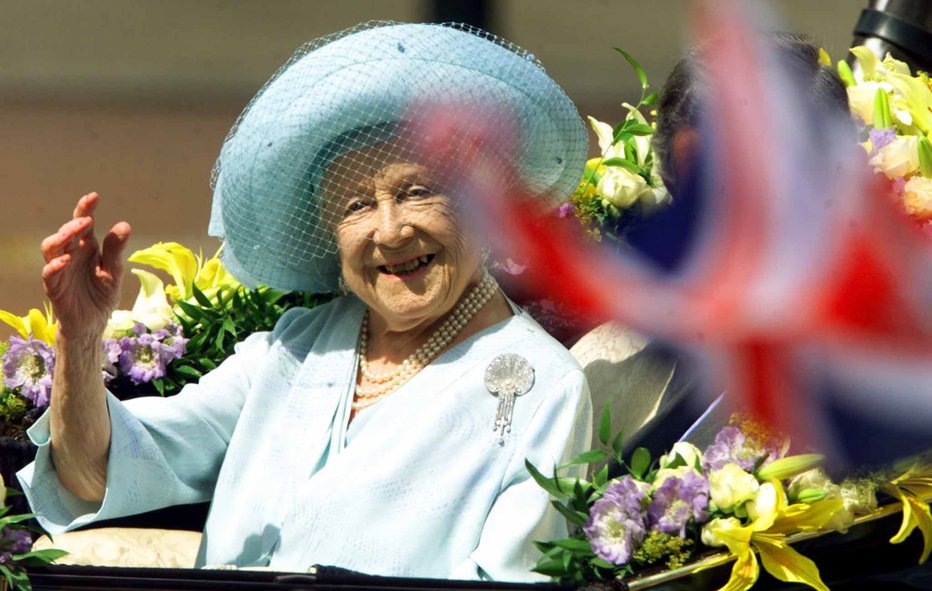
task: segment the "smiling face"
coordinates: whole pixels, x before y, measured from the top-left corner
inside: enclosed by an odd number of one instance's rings
[[[330,219],[336,220],[334,229],[344,278],[347,285],[391,330],[398,331],[432,323],[451,310],[469,285],[479,280],[480,257],[477,246],[466,236],[451,200],[443,194],[425,166],[405,161],[403,155],[382,144],[340,156],[328,168],[321,189]]]

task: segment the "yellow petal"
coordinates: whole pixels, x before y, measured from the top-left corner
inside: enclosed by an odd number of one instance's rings
[[[818,56],[819,54],[818,60],[821,65],[827,66],[831,67],[832,63],[830,56],[825,49],[820,47]]]
[[[773,526],[766,531],[770,533],[792,533],[802,531],[814,531],[822,528],[836,514],[844,509],[844,500],[840,498],[826,498],[810,504],[798,503],[785,508],[774,522]]]
[[[765,570],[777,579],[786,582],[802,583],[820,591],[829,591],[828,587],[821,580],[818,569],[814,562],[802,555],[792,548],[779,536],[771,536],[763,534],[755,534],[752,542],[759,552]]]
[[[730,577],[727,583],[717,591],[745,591],[751,588],[756,582],[759,577],[759,565],[755,553],[749,550],[738,556],[732,569]]]
[[[850,51],[856,56],[864,76],[869,77],[875,74],[880,64],[880,62],[874,53],[869,48],[861,46],[851,47]]]
[[[29,338],[29,332],[22,318],[4,310],[0,310],[0,320],[13,328],[20,334],[22,338],[27,339]]]
[[[194,254],[191,250],[175,242],[158,243],[149,248],[137,251],[130,256],[128,260],[135,263],[145,264],[167,272],[171,275],[175,284],[180,291],[182,299],[187,299],[191,294],[191,286],[198,272],[198,264]]]
[[[928,505],[924,501],[893,486],[888,486],[884,488],[888,493],[897,498],[902,502],[903,519],[899,530],[889,541],[894,544],[900,543],[907,539],[918,526],[923,537],[924,544],[919,564],[924,563],[932,552],[932,514]]]

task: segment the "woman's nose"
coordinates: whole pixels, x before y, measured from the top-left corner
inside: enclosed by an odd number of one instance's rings
[[[382,245],[394,247],[402,244],[414,236],[413,227],[407,222],[403,207],[394,200],[380,202],[378,209],[378,223],[374,236],[374,240]]]

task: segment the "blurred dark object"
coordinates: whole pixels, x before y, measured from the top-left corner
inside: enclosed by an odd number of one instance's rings
[[[928,0],[871,0],[868,8],[863,10],[855,27],[852,46],[862,45],[868,48],[881,59],[889,52],[896,59],[906,62],[914,73],[918,70],[929,72],[932,68],[932,3]],[[853,55],[848,55],[847,60],[853,71],[857,72],[859,66]]]
[[[431,21],[438,23],[448,23],[453,22],[467,24],[491,32],[495,32],[492,3],[488,0],[461,0],[454,2],[447,0],[430,0],[428,4]]]
[[[6,486],[22,492],[21,487],[15,473],[35,459],[37,448],[31,442],[12,437],[0,437],[0,473]],[[11,508],[10,514],[20,514],[30,512],[25,496],[8,496],[7,503]]]

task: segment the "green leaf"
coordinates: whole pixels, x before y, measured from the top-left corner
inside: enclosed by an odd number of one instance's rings
[[[205,317],[205,311],[201,308],[184,301],[179,301],[174,303],[186,314],[193,319],[197,319]]]
[[[932,144],[927,137],[920,136],[918,150],[921,175],[927,178],[932,178]]]
[[[165,383],[164,379],[155,379],[152,383],[159,395],[165,397]]]
[[[634,70],[641,84],[642,89],[646,89],[649,85],[646,73],[639,63],[627,52],[620,48],[613,48],[620,53],[628,62]]]
[[[67,551],[56,549],[45,549],[27,552],[27,553],[12,556],[15,561],[23,561],[28,566],[36,566],[52,562],[64,556],[68,555]]]
[[[656,130],[650,125],[635,122],[625,126],[624,131],[636,136],[644,136],[653,134]],[[629,124],[632,120],[629,120]]]
[[[583,512],[577,511],[566,506],[562,503],[558,501],[551,501],[551,503],[564,517],[568,523],[581,526],[585,524],[588,519],[588,515]]]
[[[534,480],[545,490],[552,496],[561,499],[566,498],[570,495],[563,491],[553,479],[545,476],[532,464],[527,460],[525,460],[525,464],[528,471]]]
[[[567,574],[567,569],[564,564],[563,560],[557,559],[542,561],[537,564],[532,570],[538,573],[553,577],[561,577]]]
[[[566,464],[560,467],[560,469],[576,465],[589,464],[600,462],[606,460],[609,456],[609,454],[603,450],[593,449],[582,453]]]
[[[590,543],[586,540],[582,540],[569,538],[569,539],[556,540],[552,543],[558,547],[575,552],[579,552],[592,553]]]
[[[648,469],[651,461],[650,451],[643,447],[639,447],[633,452],[630,464],[631,473],[636,477],[642,477]]]
[[[606,484],[608,479],[608,464],[606,464],[593,476],[593,484],[598,488],[599,488]]]
[[[837,71],[844,84],[849,87],[857,84],[849,65],[843,60],[839,60],[837,64]]]
[[[180,365],[173,368],[176,372],[182,375],[196,380],[202,378],[202,373],[194,368],[187,365]]]
[[[635,163],[627,159],[615,157],[603,161],[602,164],[606,166],[614,166],[623,168],[635,174],[641,174],[641,169]]]
[[[611,435],[611,411],[610,406],[606,405],[603,409],[600,420],[599,425],[598,437],[600,442],[604,445],[607,445]]]
[[[612,441],[612,445],[611,446],[615,456],[615,459],[622,463],[622,458],[621,458],[623,447],[624,431],[619,431],[615,436]]]
[[[192,292],[196,301],[205,308],[213,308],[213,303],[206,296],[196,285],[192,285]]]
[[[650,106],[654,105],[657,101],[659,97],[659,93],[653,92],[646,96],[640,103],[645,106]]]
[[[892,115],[890,111],[886,92],[882,88],[878,88],[875,94],[874,105],[874,122],[873,124],[876,129],[887,129],[892,127]]]
[[[608,569],[614,569],[615,565],[612,564],[599,557],[595,557],[589,562],[594,566],[601,568]]]

